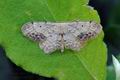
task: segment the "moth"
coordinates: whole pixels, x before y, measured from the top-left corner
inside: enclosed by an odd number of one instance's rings
[[[102,31],[102,27],[101,24],[94,21],[88,21],[84,22],[80,21],[77,21],[73,22],[28,22],[23,25],[21,29],[21,30],[23,34],[23,35],[29,38],[34,41],[38,42],[41,49],[43,49],[43,51],[47,54],[49,54],[57,50],[61,50],[62,53],[66,47],[67,50],[68,49],[74,50],[76,51],[80,51],[80,50],[83,46],[83,42],[85,42],[90,39],[93,38],[94,38]]]

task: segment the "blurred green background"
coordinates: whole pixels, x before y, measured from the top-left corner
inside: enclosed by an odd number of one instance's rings
[[[114,72],[111,66],[112,62],[112,58],[111,56],[112,54],[116,56],[117,58],[118,56],[120,61],[120,55],[119,57],[120,51],[120,0],[90,0],[89,5],[95,8],[98,12],[100,16],[101,20],[101,24],[102,24],[104,28],[103,28],[105,33],[105,37],[104,40],[107,45],[108,49],[108,61],[106,66],[110,66],[108,68],[112,71],[108,71],[111,76],[109,79],[114,80],[114,75],[113,71]],[[14,64],[6,57],[4,53],[6,52],[2,49],[2,46],[0,49],[0,80],[55,80],[52,78],[48,78],[40,76],[30,73],[27,72],[18,67]]]

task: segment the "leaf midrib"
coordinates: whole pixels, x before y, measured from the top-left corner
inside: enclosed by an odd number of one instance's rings
[[[82,64],[85,69],[90,75],[94,80],[99,80],[91,73],[86,65],[85,63],[84,65],[84,61],[83,61],[78,57],[75,55],[79,60],[81,64]],[[46,6],[48,10],[52,16],[54,20],[55,22],[56,20],[56,19],[54,15],[51,10],[51,9],[46,0],[43,1]]]

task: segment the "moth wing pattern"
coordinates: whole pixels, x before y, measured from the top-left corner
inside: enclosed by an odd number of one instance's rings
[[[95,37],[102,31],[102,26],[100,24],[93,21],[88,21],[90,22],[76,22],[72,24],[69,25],[71,25],[69,29],[71,30],[69,30],[72,34],[73,32],[73,35],[77,37],[80,41],[85,41]]]
[[[21,29],[24,35],[24,36],[28,37],[33,40],[39,42],[39,44],[40,48],[44,50],[45,53],[50,53],[60,48],[60,40],[61,38],[58,32],[59,30],[60,29],[56,27],[59,27],[53,23],[47,22],[49,23],[41,22],[35,22],[31,23],[33,22],[29,22],[25,24],[24,24]]]
[[[85,45],[82,43],[88,40],[97,36],[102,30],[102,26],[100,24],[93,21],[82,22],[80,21],[78,22],[69,22],[63,23],[47,22],[29,22],[23,25],[21,29],[24,35],[25,36],[26,36],[35,41],[39,42],[39,45],[41,49],[43,49],[46,54],[49,54],[59,49],[61,49],[61,52],[65,51],[64,50],[64,48],[71,49],[76,51],[76,50],[78,51]]]
[[[64,44],[65,48],[77,51],[79,51],[81,47],[81,44],[80,43],[74,35],[72,34],[66,33],[68,34],[65,34],[63,38],[64,38]]]
[[[102,26],[98,23],[89,21],[90,22],[76,22],[68,23],[67,30],[66,34],[64,36],[65,44],[65,48],[69,48],[70,49],[79,51],[84,45],[84,42],[88,40],[97,36],[102,30]]]
[[[23,35],[31,39],[32,40],[36,41],[41,42],[45,40],[46,40],[46,36],[45,35],[42,31],[42,29],[40,29],[40,26],[36,25],[38,23],[34,22],[29,22],[25,24],[24,24],[21,29],[23,34],[25,34]]]
[[[56,33],[52,33],[51,35],[46,38],[48,39],[41,44],[41,42],[39,45],[41,49],[43,49],[46,54],[49,54],[55,51],[56,51],[56,50],[61,48],[61,41],[60,43],[61,39],[61,36],[60,35]]]
[[[78,38],[82,41],[92,39],[96,37],[102,30],[102,26],[99,24],[95,22],[88,22],[88,26],[87,24],[88,28],[85,30],[88,30],[84,32],[79,35],[78,34]],[[84,24],[83,27],[85,27]]]

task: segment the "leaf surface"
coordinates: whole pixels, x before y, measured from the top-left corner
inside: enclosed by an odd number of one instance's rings
[[[31,41],[23,36],[21,32],[21,26],[25,23],[31,21],[74,21],[78,20],[83,21],[88,21],[93,20],[99,22],[100,22],[97,12],[87,5],[88,4],[88,0],[1,0],[0,5],[0,44],[4,47],[6,51],[6,55],[17,65],[30,72],[38,74],[43,76],[50,77],[54,77],[58,79],[59,80],[105,80],[106,76],[106,47],[103,41],[103,32],[96,38],[92,40],[89,41],[84,48],[82,48],[80,52],[74,52],[70,50],[65,50],[65,52],[61,54],[60,51],[56,51],[51,55],[45,55],[44,53],[39,47],[37,43]]]

